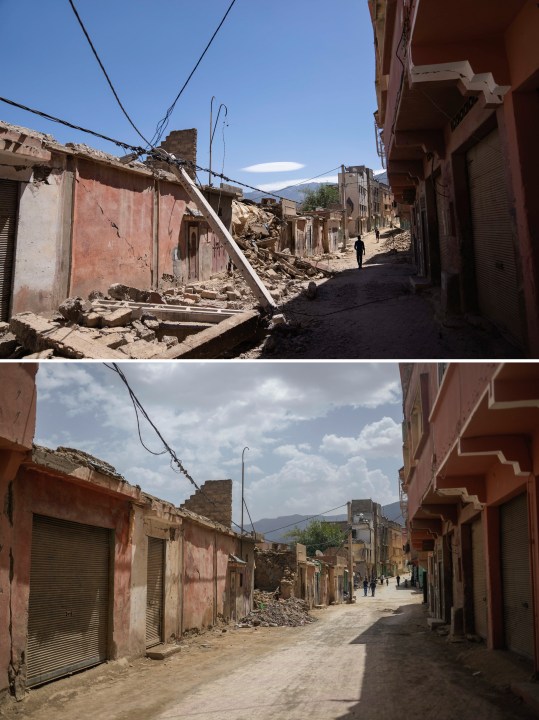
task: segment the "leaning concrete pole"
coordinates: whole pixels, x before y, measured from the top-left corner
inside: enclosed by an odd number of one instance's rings
[[[263,308],[273,310],[277,307],[271,295],[239,247],[207,200],[184,169],[171,163],[174,173],[190,197],[195,203],[212,229],[224,245],[229,255]],[[176,160],[173,156],[169,156],[172,160]]]
[[[348,535],[349,555],[348,559],[349,561],[349,593],[348,602],[353,603],[354,580],[353,575],[353,544],[352,521],[352,517],[351,504],[350,500],[347,504],[348,523],[349,527]]]

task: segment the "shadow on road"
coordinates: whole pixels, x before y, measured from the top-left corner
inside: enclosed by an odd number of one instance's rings
[[[502,694],[481,678],[473,676],[469,669],[458,662],[457,650],[443,639],[426,629],[425,606],[414,604],[404,604],[395,609],[379,609],[382,617],[351,640],[349,645],[362,646],[364,671],[361,681],[360,701],[342,715],[336,716],[341,720],[378,720],[406,715],[444,720],[475,720],[479,717],[487,717],[491,720],[530,720],[534,716],[511,694]],[[411,591],[401,586],[398,590]],[[349,667],[354,673],[354,662]],[[418,590],[411,588],[412,593],[417,594]]]
[[[413,293],[409,279],[414,273],[414,266],[407,262],[408,254],[390,252],[388,256],[401,261],[377,262],[372,257],[362,268],[346,269],[318,285],[316,297],[311,300],[303,293],[279,307],[289,322],[288,326],[276,326],[270,341],[262,348],[259,357],[274,359],[294,358],[299,359],[353,358],[357,359],[522,357],[521,352],[495,332],[490,333],[462,322],[459,327],[446,327],[436,320],[431,304],[421,295]]]

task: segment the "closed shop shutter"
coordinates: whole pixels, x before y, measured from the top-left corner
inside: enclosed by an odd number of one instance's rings
[[[519,310],[517,273],[510,212],[505,183],[505,169],[497,128],[467,153],[467,164],[473,229],[475,268],[479,308],[482,314],[496,324],[510,333],[518,340],[522,340],[523,334],[522,320]]]
[[[110,530],[36,515],[33,519],[27,651],[27,684],[31,686],[98,664],[107,659],[109,618],[109,598]]]
[[[522,494],[500,507],[501,556],[502,570],[503,604],[504,634],[507,648],[533,660],[534,652],[533,604],[531,589],[527,503],[526,494]]]
[[[146,622],[146,647],[150,647],[154,645],[159,644],[162,640],[162,627],[164,584],[164,541],[156,538],[148,537],[147,591]]]
[[[473,587],[473,603],[475,630],[476,634],[486,640],[487,634],[487,599],[486,576],[482,521],[478,520],[471,524],[472,549]]]
[[[18,182],[0,179],[0,321],[7,321],[9,317],[15,248],[16,225],[18,194]]]

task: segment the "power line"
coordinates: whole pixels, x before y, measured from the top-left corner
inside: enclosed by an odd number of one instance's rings
[[[324,176],[336,170],[340,169],[341,166],[337,166],[337,167],[319,174],[319,175],[313,177],[307,180],[303,180],[297,183],[292,185],[286,186],[287,188],[291,188],[295,187],[311,182],[311,181]]]
[[[222,26],[236,1],[237,0],[232,0],[226,12],[198,60],[183,85],[173,102],[166,112],[165,116],[158,122],[152,141],[151,145],[154,146],[159,142],[168,124],[171,115],[178,101],[191,79]]]
[[[124,115],[141,139],[150,147],[152,145],[139,130],[124,107],[104,66],[80,16],[74,4],[73,0],[68,0],[69,3],[95,57],[117,102]]]
[[[347,506],[347,503],[344,504],[312,516],[305,518],[298,522],[305,522],[307,521],[328,513],[342,508]],[[265,531],[263,535],[271,534],[280,530],[285,529],[289,527],[296,526],[298,525],[297,521],[296,523],[292,523],[269,531]]]
[[[144,148],[131,145],[131,144],[115,139],[93,130],[77,125],[65,120],[51,115],[42,111],[34,109],[3,97],[0,97],[0,101],[12,106],[65,126],[85,133],[112,143],[124,149],[133,151],[140,155],[146,152]]]
[[[185,165],[193,169],[203,172],[209,172],[209,169],[187,161],[179,161],[161,148],[157,148],[148,152],[145,148],[122,141],[54,116],[0,96],[0,101],[61,125],[77,130],[112,143],[126,150],[130,150],[138,156],[146,154],[162,161],[181,167]],[[229,177],[221,173],[216,173],[212,171],[212,175],[230,183],[244,187],[255,191],[260,192],[256,187]],[[269,192],[264,194],[278,198],[282,201],[287,199],[274,193]]]
[[[243,503],[244,505],[248,515],[250,522],[251,522],[252,532],[256,532],[254,524],[250,515],[250,513],[247,505],[245,500],[244,498]]]
[[[155,424],[153,422],[133,391],[124,373],[116,363],[109,364],[104,363],[105,367],[117,373],[127,389],[136,411],[138,425],[138,410],[152,427],[163,444],[165,450],[161,452],[155,452],[146,447],[141,438],[140,439],[144,448],[154,455],[160,455],[168,452],[171,458],[171,467],[176,472],[172,466],[173,461],[179,470],[204,497],[209,502],[216,507],[218,507],[214,500],[205,493],[203,489],[199,486],[186,469],[174,451],[166,441]],[[231,521],[233,525],[241,529],[239,525],[233,521]],[[139,429],[139,438],[140,436],[140,427]]]

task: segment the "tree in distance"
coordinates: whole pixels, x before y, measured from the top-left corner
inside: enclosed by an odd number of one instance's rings
[[[321,184],[317,189],[311,190],[300,190],[304,195],[304,199],[301,205],[303,211],[315,210],[318,208],[328,208],[331,204],[340,202],[339,193],[339,189],[337,185]]]
[[[306,545],[308,556],[313,557],[318,549],[324,554],[329,547],[342,547],[346,540],[346,535],[341,529],[339,525],[319,520],[312,520],[303,530],[297,527],[285,534],[293,542],[300,543]]]

